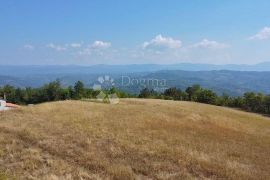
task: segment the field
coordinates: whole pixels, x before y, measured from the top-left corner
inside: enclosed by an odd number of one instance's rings
[[[119,104],[115,105],[91,102],[69,101],[46,103],[30,107],[23,107],[17,110],[0,112],[0,179],[122,179],[246,179],[266,179],[270,177],[270,118],[259,115],[226,108],[196,103],[159,100],[122,99]]]

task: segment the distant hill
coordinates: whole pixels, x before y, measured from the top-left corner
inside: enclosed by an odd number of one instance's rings
[[[206,88],[211,89],[220,94],[225,93],[232,95],[241,95],[248,91],[260,92],[270,94],[270,72],[266,72],[230,71],[225,70],[217,71],[182,71],[176,70],[178,71],[160,71],[147,74],[144,78],[153,79],[166,79],[167,85],[169,87],[177,87],[183,89],[194,84],[198,84]]]
[[[178,70],[172,71],[165,70],[161,71],[144,73],[109,74],[114,80],[116,88],[132,93],[139,93],[142,88],[149,87],[161,91],[169,87],[175,87],[183,89],[194,84],[199,84],[203,87],[213,90],[219,94],[226,93],[233,96],[241,95],[246,92],[249,91],[261,92],[266,94],[270,94],[270,72],[258,72],[236,71],[183,71]],[[50,74],[48,75],[40,75],[30,76],[32,75],[18,77],[4,76],[0,76],[0,87],[7,84],[18,87],[39,87],[57,79],[65,86],[74,85],[75,82],[79,80],[83,81],[87,87],[92,87],[96,83],[99,76],[105,76],[101,74]],[[132,80],[154,80],[157,79],[166,81],[166,86],[158,86],[155,84],[152,86],[148,84],[140,83],[131,83]]]
[[[166,87],[151,87],[161,91],[168,87],[177,87],[183,89],[194,84],[199,84],[204,87],[213,90],[219,94],[226,93],[234,96],[241,95],[245,92],[250,91],[261,92],[266,94],[270,94],[270,67],[270,63],[262,63],[255,65],[219,65],[197,64],[186,64],[164,65],[108,65],[82,66],[0,66],[0,86],[8,84],[18,87],[39,87],[46,83],[53,81],[57,79],[61,81],[62,85],[67,86],[72,85],[79,80],[83,81],[87,87],[93,86],[97,81],[98,77],[108,75],[114,78],[116,87],[131,93],[137,93],[146,86],[140,84],[130,84],[127,86],[123,85],[123,76],[127,76],[131,79],[157,79],[166,81]],[[228,70],[219,70],[221,69],[230,69]]]
[[[29,85],[28,82],[23,79],[18,77],[6,76],[1,76],[0,74],[0,86],[7,85],[7,84],[13,86],[19,87],[23,87]]]
[[[58,65],[44,66],[40,65],[32,66],[12,66],[0,65],[0,75],[13,75],[11,76],[21,75],[26,76],[24,75],[47,74],[76,74],[80,73],[87,74],[102,74],[106,73],[113,74],[125,73],[148,72],[153,72],[163,70],[173,70],[196,71],[201,71],[222,70],[245,71],[270,71],[270,62],[266,62],[253,65],[228,64],[224,65],[202,64],[183,63],[177,64],[159,65],[161,64],[141,64],[119,65],[98,65],[88,66],[66,65]]]
[[[44,179],[270,179],[270,136],[269,132],[270,126],[270,118],[259,115],[226,108],[196,103],[164,100],[121,99],[119,104],[113,105],[92,102],[70,101],[46,103],[29,107],[22,107],[18,110],[10,111],[0,114],[0,179]]]

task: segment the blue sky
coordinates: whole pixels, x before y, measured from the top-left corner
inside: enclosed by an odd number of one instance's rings
[[[132,1],[122,0],[80,0],[76,1],[66,0],[48,0],[44,1],[30,0],[18,1],[12,0],[6,1],[0,0],[0,64],[27,65],[70,64],[84,65],[101,64],[146,64],[150,63],[165,64],[188,62],[193,63],[232,64],[252,64],[270,60],[270,0],[255,1],[251,0],[225,0],[221,1],[211,0],[167,0],[136,0]]]

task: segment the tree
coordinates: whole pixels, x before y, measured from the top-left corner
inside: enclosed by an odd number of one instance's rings
[[[2,95],[3,99],[5,96],[7,100],[11,102],[14,102],[15,98],[15,89],[14,87],[9,85],[5,85],[2,90]]]
[[[75,94],[74,90],[72,86],[70,86],[67,88],[70,98],[70,99],[74,99],[75,98]]]
[[[243,104],[245,109],[249,111],[254,111],[256,106],[256,94],[253,92],[247,92],[246,94],[245,92],[243,99],[244,97],[243,101],[244,99],[244,104]]]
[[[141,90],[139,96],[137,97],[142,98],[153,98],[157,97],[157,93],[152,89],[145,88]]]
[[[256,97],[255,98],[255,107],[254,111],[257,112],[261,113],[265,113],[265,107],[266,109],[264,102],[265,96],[261,93],[257,93]]]
[[[232,97],[231,103],[228,105],[231,107],[243,108],[244,104],[244,100],[243,97],[234,97],[233,99]]]
[[[264,100],[265,108],[265,113],[266,113],[270,114],[270,95],[267,95]]]
[[[201,89],[197,94],[197,101],[202,103],[211,104],[216,104],[217,96],[213,91],[204,89]]]
[[[200,85],[194,85],[190,87],[189,86],[186,90],[187,95],[188,93],[188,100],[191,101],[196,101],[197,99],[197,95],[201,89]]]
[[[232,98],[228,95],[224,93],[223,92],[222,96],[218,97],[217,98],[216,104],[219,106],[231,106],[232,102]]]
[[[18,104],[24,104],[24,91],[22,89],[18,88],[15,90],[15,95],[14,102]]]
[[[78,80],[75,84],[74,89],[74,98],[76,99],[80,99],[84,97],[85,93],[85,91],[83,82],[79,81]]]
[[[187,95],[186,93],[181,91],[181,89],[178,89],[174,87],[173,88],[169,88],[164,91],[164,93],[163,93],[166,99],[181,100],[186,100]]]
[[[60,81],[56,80],[58,81],[54,81],[48,84],[43,87],[43,94],[44,92],[43,96],[46,97],[47,101],[56,101],[61,100],[61,98],[62,94],[61,96],[62,91],[61,90],[61,86]]]
[[[165,97],[169,97],[175,100],[178,99],[179,95],[180,97],[180,94],[177,89],[178,88],[172,87],[174,88],[169,88],[164,91],[164,95]]]

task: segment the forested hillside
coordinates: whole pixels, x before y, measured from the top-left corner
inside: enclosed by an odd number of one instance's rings
[[[234,71],[166,71],[161,71],[153,72],[110,74],[110,71],[104,74],[79,73],[71,74],[70,73],[64,74],[35,74],[27,75],[22,73],[20,76],[0,76],[0,86],[8,84],[17,87],[39,87],[46,83],[48,83],[57,79],[66,87],[72,85],[79,80],[83,82],[86,87],[92,87],[97,80],[99,76],[109,75],[114,79],[115,85],[118,89],[134,94],[138,94],[141,89],[145,88],[145,84],[130,83],[133,79],[138,80],[142,79],[151,80],[162,80],[166,81],[165,87],[155,85],[149,88],[158,88],[164,91],[164,88],[175,87],[184,89],[195,84],[199,84],[203,87],[211,90],[220,95],[224,93],[234,96],[242,95],[248,91],[260,92],[266,94],[270,93],[270,72],[256,72]]]

